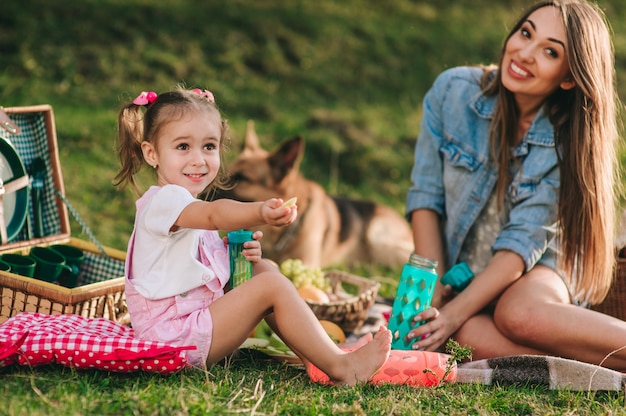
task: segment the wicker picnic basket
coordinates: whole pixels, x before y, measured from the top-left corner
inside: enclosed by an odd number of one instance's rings
[[[603,302],[597,305],[592,306],[592,309],[618,318],[626,321],[626,256],[626,249],[622,249],[618,254],[614,274],[614,280],[607,296]]]
[[[8,191],[0,203],[4,216],[0,222],[4,234],[11,237],[7,240],[2,240],[0,244],[0,255],[8,253],[27,255],[33,247],[44,247],[56,244],[70,245],[83,251],[85,257],[79,268],[77,287],[69,288],[53,283],[0,270],[0,323],[21,312],[37,312],[49,314],[78,314],[88,318],[101,317],[124,323],[128,322],[123,278],[126,253],[121,251],[100,245],[65,197],[52,107],[48,105],[0,108],[0,143],[7,149],[7,142],[14,149],[24,167],[22,173],[26,172],[30,180],[28,187],[17,191]],[[31,193],[33,182],[32,168],[36,159],[44,169],[40,198],[35,204]],[[70,237],[68,208],[90,238],[91,242]],[[7,175],[6,155],[0,152],[0,173]],[[19,207],[27,207],[26,218],[22,222],[14,220],[16,215],[22,215]],[[11,183],[15,178],[2,177],[0,183]],[[28,203],[20,205],[20,198],[27,196]],[[42,214],[36,217],[34,206]],[[11,218],[12,203],[18,208],[13,209]]]
[[[124,287],[124,277],[111,278],[111,276],[123,276],[123,272],[125,253],[111,248],[105,248],[108,257],[104,257],[93,244],[72,237],[66,243],[84,251],[86,260],[80,266],[79,281],[83,282],[90,281],[94,282],[71,288],[67,288],[60,285],[7,272],[0,272],[0,323],[21,312],[35,312],[47,314],[75,314],[90,318],[102,317],[125,324],[129,324],[129,315],[126,307]],[[27,248],[18,253],[27,254]]]
[[[332,321],[341,327],[344,332],[352,332],[361,327],[367,318],[369,310],[374,303],[381,284],[369,278],[361,277],[338,270],[330,270],[325,272],[326,277],[330,280],[331,292],[338,299],[327,303],[314,302],[307,300],[308,304],[316,315],[318,319]]]

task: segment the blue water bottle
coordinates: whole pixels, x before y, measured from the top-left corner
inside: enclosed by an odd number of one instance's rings
[[[438,276],[436,271],[437,261],[425,258],[412,253],[407,264],[403,266],[400,280],[393,305],[389,322],[389,328],[393,335],[391,348],[399,350],[410,350],[412,345],[418,338],[407,340],[407,335],[413,328],[422,324],[424,322],[413,323],[413,317],[419,313],[431,307],[431,302]]]

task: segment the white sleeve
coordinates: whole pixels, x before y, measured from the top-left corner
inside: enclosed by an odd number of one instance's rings
[[[152,197],[145,209],[143,217],[144,225],[149,232],[157,235],[166,236],[170,234],[170,230],[184,209],[190,204],[197,201],[185,188],[177,185],[165,185]]]

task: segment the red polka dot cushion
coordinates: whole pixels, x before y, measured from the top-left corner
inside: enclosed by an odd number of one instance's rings
[[[196,346],[173,346],[164,343],[135,339],[133,329],[105,318],[86,318],[76,315],[49,315],[37,313],[22,312],[0,325],[0,368],[16,363],[22,365],[32,366],[55,363],[79,369],[97,369],[120,372],[144,371],[162,373],[172,373],[187,367],[186,350],[196,349]]]

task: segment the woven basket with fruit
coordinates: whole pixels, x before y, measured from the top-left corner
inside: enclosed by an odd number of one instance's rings
[[[337,270],[330,270],[324,271],[318,267],[305,266],[300,259],[287,259],[280,264],[280,271],[293,282],[300,294],[320,320],[326,320],[336,323],[344,332],[352,332],[360,328],[367,318],[369,310],[373,305],[380,286],[379,282]]]

